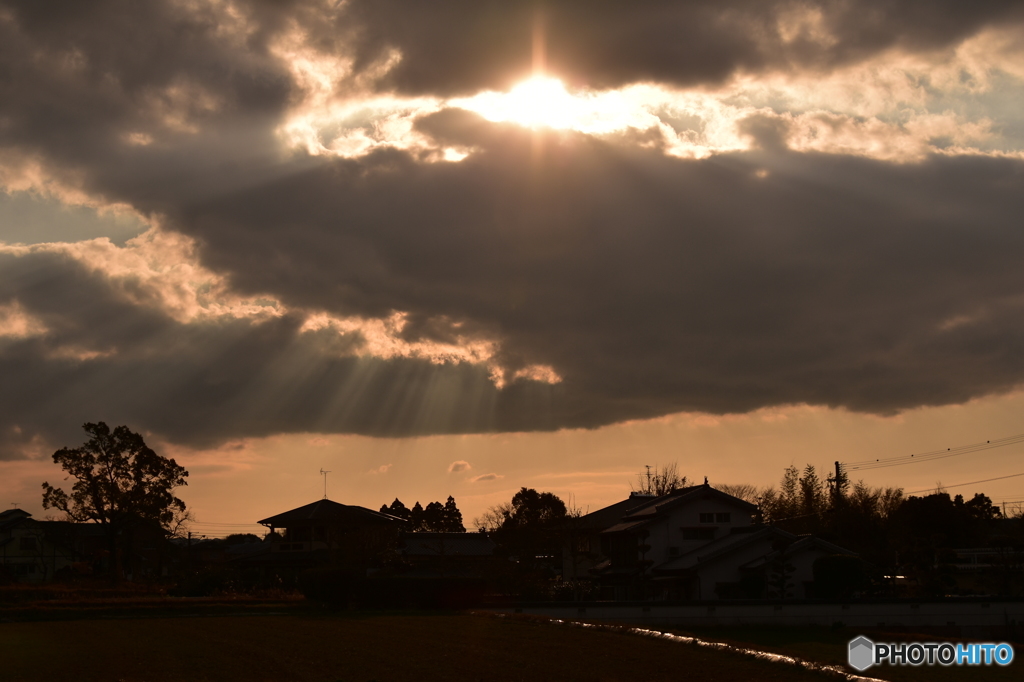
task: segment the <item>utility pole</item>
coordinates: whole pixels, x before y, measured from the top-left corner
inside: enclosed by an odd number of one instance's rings
[[[321,468],[320,473],[324,478],[324,493],[323,500],[329,499],[327,497],[327,474],[331,473],[330,471],[326,471]]]

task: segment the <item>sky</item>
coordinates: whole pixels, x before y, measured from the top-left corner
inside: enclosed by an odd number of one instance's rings
[[[524,486],[553,491],[585,512],[622,499],[644,466],[676,464],[691,480],[769,485],[790,465],[818,467],[949,450],[952,456],[850,473],[870,484],[988,494],[998,503],[1024,501],[1022,422],[1024,365],[1024,6],[1011,0],[679,1],[261,0],[84,0],[74,3],[0,0],[0,507],[20,506],[42,518],[40,482],[62,480],[53,451],[84,442],[83,422],[123,423],[191,471],[183,496],[210,535],[251,528],[254,521],[323,497],[375,508],[397,497],[408,505],[455,497],[468,522]],[[991,440],[1001,447],[958,454],[958,448]]]

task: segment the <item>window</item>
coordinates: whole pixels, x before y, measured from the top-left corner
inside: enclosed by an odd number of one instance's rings
[[[682,531],[684,540],[709,540],[714,539],[716,529],[711,527],[707,527],[703,528],[683,528]]]
[[[720,512],[715,514],[716,522],[721,523],[731,523],[731,514],[728,512]]]
[[[715,519],[715,513],[699,513],[699,519],[700,523],[714,523]]]

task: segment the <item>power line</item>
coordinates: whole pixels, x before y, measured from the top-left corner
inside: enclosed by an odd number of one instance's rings
[[[963,483],[946,486],[944,485],[940,485],[920,490],[907,492],[906,495],[910,495],[923,492],[930,492],[940,488],[944,489],[960,487],[999,480],[1017,477],[1024,476],[1024,472],[1009,475]]]
[[[848,471],[876,469],[935,460],[999,448],[1017,444],[1024,443],[1024,433],[1004,438],[939,450],[895,457],[851,462],[844,462],[843,465]]]

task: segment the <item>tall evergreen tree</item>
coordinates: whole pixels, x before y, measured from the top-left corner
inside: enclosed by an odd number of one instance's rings
[[[430,532],[443,532],[445,528],[444,508],[440,502],[434,501],[429,503],[424,510],[423,515],[423,530]]]
[[[466,532],[463,522],[463,518],[460,510],[459,510],[453,497],[449,496],[444,506],[444,530],[447,532]]]
[[[424,525],[424,510],[418,500],[411,509],[409,519],[410,525],[409,530],[415,532],[421,531],[425,530]]]
[[[407,521],[410,521],[410,510],[396,497],[390,506],[386,505],[382,506],[381,513],[388,514]]]

